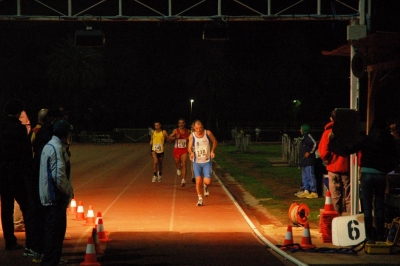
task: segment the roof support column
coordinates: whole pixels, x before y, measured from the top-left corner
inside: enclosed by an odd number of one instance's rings
[[[352,42],[353,41],[366,37],[365,14],[365,0],[359,0],[359,15],[358,19],[351,21],[351,25],[348,26],[347,38],[351,45],[350,58],[352,60],[357,51],[357,47],[354,46]],[[351,215],[359,214],[360,210],[359,201],[358,167],[357,163],[358,161],[356,155],[350,155],[350,172],[351,194]],[[359,79],[353,73],[350,60],[350,109],[359,109]]]

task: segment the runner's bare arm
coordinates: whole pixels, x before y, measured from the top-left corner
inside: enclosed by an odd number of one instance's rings
[[[193,145],[193,139],[192,134],[190,134],[188,140],[189,138],[188,148],[188,152],[190,156],[190,160],[193,161],[194,155],[192,147]]]
[[[215,137],[211,131],[207,130],[207,134],[209,135],[210,139],[212,142],[212,147],[210,152],[211,158],[214,158],[215,157],[215,153],[214,153],[217,146],[217,141]]]
[[[167,141],[172,141],[176,139],[177,131],[177,129],[174,129],[167,139],[169,140]]]
[[[165,139],[169,142],[170,141],[167,133],[164,129],[163,131],[163,133],[164,139]]]

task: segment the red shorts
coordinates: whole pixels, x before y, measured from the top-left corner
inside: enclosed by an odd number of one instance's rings
[[[185,148],[174,148],[173,153],[174,154],[174,158],[179,158],[183,155],[188,153],[188,150]]]

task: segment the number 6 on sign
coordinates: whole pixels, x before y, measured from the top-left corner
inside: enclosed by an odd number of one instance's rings
[[[336,246],[347,246],[356,245],[365,240],[365,234],[364,217],[363,213],[358,215],[337,217],[332,220],[332,244]]]

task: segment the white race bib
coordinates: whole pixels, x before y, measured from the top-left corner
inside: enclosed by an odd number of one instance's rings
[[[187,146],[187,140],[185,139],[177,139],[177,147],[180,148],[186,148]]]
[[[162,152],[162,147],[160,143],[156,143],[152,146],[154,147],[154,151],[158,153],[161,152]]]

